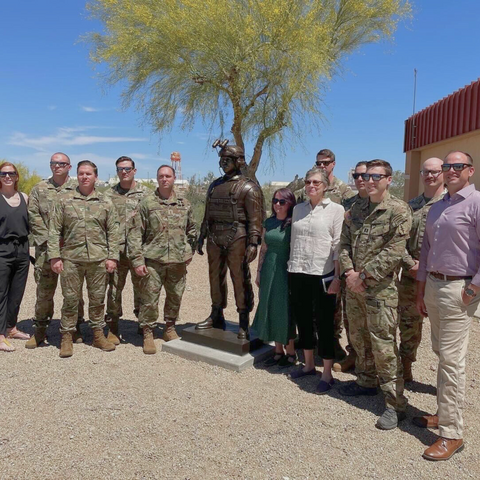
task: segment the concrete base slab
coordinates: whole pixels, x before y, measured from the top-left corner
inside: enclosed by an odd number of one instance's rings
[[[225,330],[214,328],[203,330],[196,330],[195,326],[189,327],[183,330],[181,335],[183,340],[200,345],[220,350],[237,355],[243,355],[256,349],[261,347],[263,343],[257,336],[254,330],[250,328],[250,340],[239,340],[237,336],[239,325],[228,321],[227,320]]]
[[[187,359],[197,361],[202,361],[209,364],[219,366],[234,371],[241,372],[266,359],[272,355],[274,351],[274,345],[265,344],[259,348],[249,353],[242,355],[237,355],[205,346],[178,339],[162,344],[162,351],[180,356]]]

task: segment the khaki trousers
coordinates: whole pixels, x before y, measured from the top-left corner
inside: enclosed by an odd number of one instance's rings
[[[447,281],[440,280],[428,275],[424,299],[431,325],[432,347],[439,359],[437,374],[437,398],[440,436],[450,439],[463,439],[463,414],[466,378],[465,371],[465,364],[471,320],[479,304],[480,297],[476,297],[467,307],[463,304],[461,296],[463,288],[471,282],[467,280]]]

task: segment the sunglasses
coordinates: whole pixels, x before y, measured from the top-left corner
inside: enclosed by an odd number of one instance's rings
[[[59,167],[63,168],[70,165],[69,163],[61,162],[50,162],[50,166],[53,167]]]
[[[18,174],[16,172],[12,171],[8,171],[6,172],[0,172],[0,177],[4,178],[8,176],[11,178],[13,178],[17,177]]]
[[[443,164],[442,167],[441,166],[443,172],[448,172],[452,167],[455,172],[459,172],[464,170],[465,168],[472,167],[473,165],[461,163],[457,163],[453,164]]]
[[[420,172],[422,176],[426,177],[430,174],[434,177],[435,177],[439,176],[442,172],[442,170],[437,171],[429,170],[421,170]]]
[[[273,204],[281,204],[279,205],[283,206],[287,203],[285,199],[281,199],[275,198],[272,200]]]
[[[385,178],[389,176],[390,175],[382,174],[374,174],[362,173],[361,176],[364,181],[369,181],[371,177],[371,179],[376,182],[382,180],[380,179]]]
[[[318,186],[323,182],[316,180],[305,180],[305,185],[309,185]]]
[[[361,173],[355,173],[352,175],[354,180],[355,180],[359,179],[362,175]]]
[[[321,166],[322,165],[327,166],[334,162],[334,160],[317,160],[316,163],[317,166]]]
[[[118,167],[117,166],[116,171],[121,173],[123,171],[127,173],[131,172],[133,169],[133,167]]]

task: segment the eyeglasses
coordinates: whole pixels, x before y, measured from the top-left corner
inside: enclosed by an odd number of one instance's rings
[[[362,173],[355,173],[352,175],[354,180],[355,180],[359,179],[362,175]]]
[[[13,178],[17,177],[18,174],[16,172],[12,171],[8,171],[6,172],[0,172],[0,177],[4,178],[8,176],[11,178]]]
[[[128,173],[133,170],[133,167],[118,167],[117,166],[116,171],[120,173],[123,171],[127,173]]]
[[[317,166],[321,166],[322,165],[327,166],[334,162],[334,160],[317,160],[316,163]]]
[[[442,170],[435,171],[431,170],[421,170],[420,172],[422,176],[426,177],[430,174],[434,177],[435,177],[439,176],[442,172]]]
[[[277,204],[277,203],[281,205],[282,206],[283,206],[287,203],[285,199],[281,199],[275,198],[272,200],[273,204]]]
[[[362,173],[361,176],[363,180],[368,182],[370,179],[370,177],[373,181],[377,182],[381,180],[381,179],[389,176],[390,175],[382,174],[374,174]]]
[[[443,164],[442,167],[442,171],[444,172],[448,172],[452,167],[455,172],[459,172],[464,170],[466,168],[474,166],[470,164],[458,163],[454,163],[456,164]]]
[[[305,185],[309,185],[318,186],[323,182],[316,180],[305,180]]]
[[[53,167],[58,167],[63,168],[70,165],[69,163],[61,162],[50,162],[50,166]]]

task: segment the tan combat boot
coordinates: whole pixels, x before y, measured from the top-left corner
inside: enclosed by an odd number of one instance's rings
[[[412,362],[409,358],[402,357],[401,362],[402,360],[403,370],[403,375],[404,381],[405,383],[409,382],[413,382],[412,366]]]
[[[175,322],[166,322],[166,323],[163,334],[163,340],[166,342],[173,340],[179,339],[179,337],[175,329]]]
[[[153,331],[150,327],[146,326],[144,327],[143,328],[143,352],[146,354],[155,354],[156,352],[156,347],[154,342]]]
[[[343,361],[338,364],[337,361],[334,365],[334,371],[341,372],[345,373],[355,369],[356,354],[354,351],[350,351],[348,355]],[[335,369],[335,365],[339,365],[340,369],[339,370]]]
[[[28,340],[27,340],[25,344],[25,348],[30,349],[34,349],[38,347],[41,343],[45,341],[46,337],[46,333],[47,327],[45,326],[40,326],[35,328],[35,332],[33,336]]]
[[[73,355],[73,345],[72,334],[71,332],[67,332],[62,334],[60,351],[59,355],[61,358],[65,358],[70,357]]]
[[[108,322],[107,323],[108,329],[109,329],[107,337],[107,340],[111,343],[115,345],[120,345],[120,340],[118,332],[118,320],[116,321],[112,320]]]
[[[92,346],[100,349],[104,351],[112,351],[116,349],[115,345],[109,342],[105,337],[102,328],[98,327],[93,329],[94,338]]]

